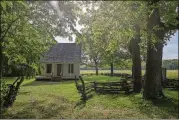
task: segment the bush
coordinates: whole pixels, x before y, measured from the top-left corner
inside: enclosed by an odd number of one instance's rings
[[[8,87],[5,83],[5,80],[1,80],[1,101],[0,99],[1,105],[1,113],[4,111],[4,107],[5,99],[4,100],[5,96],[7,96],[8,92]]]

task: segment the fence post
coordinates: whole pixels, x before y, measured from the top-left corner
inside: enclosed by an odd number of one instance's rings
[[[92,82],[94,83],[94,89],[96,93],[96,82]]]
[[[78,87],[79,85],[78,84],[76,74],[75,76],[75,84],[78,91],[79,91]]]
[[[82,92],[83,100],[87,100],[87,98],[85,90],[85,84],[81,76],[79,76],[80,79],[82,83]]]

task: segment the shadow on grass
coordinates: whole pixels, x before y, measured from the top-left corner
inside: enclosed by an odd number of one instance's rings
[[[26,119],[33,118],[33,119],[36,118],[36,119],[39,118],[47,119],[52,118],[62,118],[67,116],[68,117],[72,113],[71,104],[67,102],[59,102],[62,100],[56,101],[52,101],[54,102],[47,103],[44,101],[34,100],[36,101],[29,101],[24,103],[16,102],[16,105],[15,105],[9,110],[3,114],[1,118],[6,119],[21,119],[28,118]],[[66,116],[62,116],[64,111],[68,111],[70,113],[65,113],[67,114]]]
[[[170,91],[177,91],[178,93],[179,89],[179,88],[166,88]]]
[[[80,108],[81,109],[85,107],[86,105],[86,101],[80,100],[79,103],[78,101],[74,107],[75,108]]]
[[[65,84],[72,84],[75,82],[73,81],[62,81],[58,82],[48,81],[33,81],[26,83],[21,86],[34,86],[47,85],[52,85]]]
[[[113,99],[119,98],[124,97],[122,98],[127,98],[131,95],[134,95],[132,94],[128,95],[130,94],[121,93],[123,92],[115,94],[114,93],[112,94],[107,94],[110,95],[110,98]],[[107,95],[106,93],[105,95]]]
[[[23,95],[27,95],[32,92],[23,92],[21,91],[17,94]]]
[[[134,95],[133,91],[128,92],[130,93],[125,93],[125,91],[105,91],[105,89],[100,90],[102,91],[96,91],[96,94],[101,95],[99,94],[104,95],[113,95],[110,97],[115,98],[120,96],[121,97],[128,97],[130,95]]]
[[[75,104],[77,105],[74,106],[74,108],[78,108],[81,109],[85,107],[86,106],[86,102],[88,102],[86,101],[92,98],[93,96],[93,94],[89,94],[91,95],[87,95],[87,99],[87,100],[85,100],[81,100]]]
[[[45,101],[33,101],[35,102],[30,102],[22,103],[16,102],[16,105],[17,107],[20,106],[22,107],[21,110],[18,110],[18,108],[13,112],[6,111],[4,114],[2,114],[1,118],[4,119],[11,119],[26,118],[35,118],[35,113],[34,115],[32,111],[34,107],[32,106],[35,106],[40,107],[38,106],[44,102]],[[14,109],[11,107],[9,108],[7,109]]]
[[[178,118],[178,101],[176,99],[170,98],[166,98],[168,97],[159,100],[155,100],[149,101],[151,100],[145,100],[141,97],[137,98],[134,96],[130,96],[130,100],[135,104],[135,107],[139,109],[142,113],[147,115],[150,118],[156,118],[154,117],[158,116],[162,119],[165,119]]]

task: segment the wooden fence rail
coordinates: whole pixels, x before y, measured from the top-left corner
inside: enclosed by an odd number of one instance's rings
[[[87,100],[90,93],[91,96],[92,91],[95,91],[97,93],[118,93],[125,92],[123,93],[128,94],[132,92],[133,90],[133,81],[129,75],[127,74],[126,73],[122,79],[121,77],[121,80],[117,82],[96,82],[84,83],[84,81],[80,75],[78,81],[75,76],[75,79],[76,87],[81,96],[81,100]],[[170,80],[166,78],[166,80],[162,81],[162,86],[165,88],[169,88],[178,89],[179,87],[179,80]],[[144,82],[145,78],[143,75],[142,80],[142,86],[144,86]],[[80,81],[81,81],[81,83],[77,83]],[[121,75],[120,73],[118,76]],[[165,73],[164,77],[166,75]],[[106,75],[108,75],[107,73]]]
[[[94,86],[94,88],[95,92],[100,93],[121,93],[119,92],[123,91],[127,94],[128,94],[133,91],[133,82],[123,81],[119,81],[121,82],[93,82]]]
[[[117,82],[96,82],[84,83],[84,81],[81,76],[79,76],[79,80],[78,81],[76,77],[75,76],[75,81],[76,87],[79,93],[80,93],[81,99],[82,100],[87,100],[92,93],[92,91],[95,91],[97,93],[121,93],[122,91],[126,93],[127,94],[128,94],[133,91],[133,81],[129,81],[129,78],[128,80],[126,79],[121,79],[121,81]]]
[[[179,89],[179,80],[171,79],[166,79],[166,80],[162,82],[162,84],[164,88],[168,88]]]

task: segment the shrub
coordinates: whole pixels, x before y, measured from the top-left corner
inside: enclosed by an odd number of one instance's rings
[[[1,105],[1,113],[4,112],[4,106],[3,106],[5,102],[5,101],[4,97],[5,99],[5,95],[6,97],[8,93],[7,90],[8,92],[8,87],[5,83],[5,80],[1,80],[1,101],[0,99]]]

